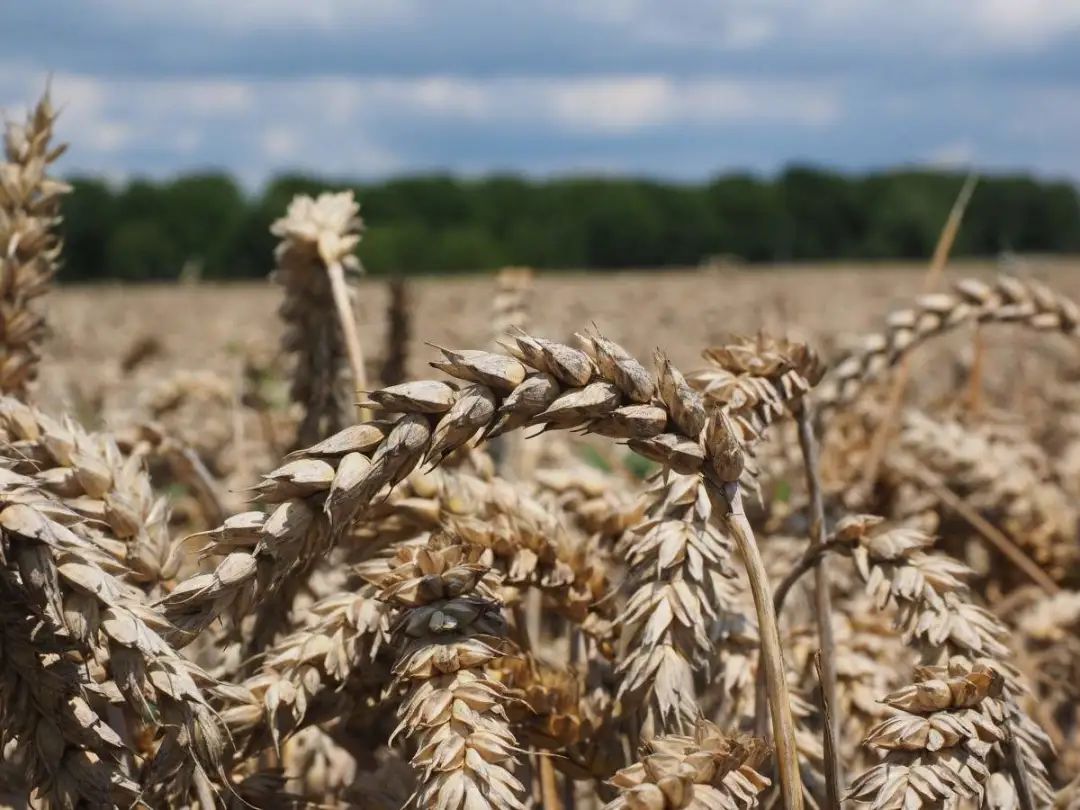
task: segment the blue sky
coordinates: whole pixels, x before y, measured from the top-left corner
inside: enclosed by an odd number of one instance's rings
[[[325,175],[369,178],[436,169],[472,174],[511,170],[537,175],[583,172],[627,173],[692,180],[737,168],[769,173],[796,160],[852,170],[914,163],[1031,172],[1080,180],[1080,3],[1075,0],[727,0],[175,0],[7,0],[0,5],[0,105],[9,116],[19,114],[51,75],[55,99],[64,109],[60,133],[73,143],[63,169],[120,178],[224,167],[253,187],[276,172],[300,169]]]

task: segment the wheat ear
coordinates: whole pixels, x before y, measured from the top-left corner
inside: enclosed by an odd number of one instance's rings
[[[857,399],[864,390],[897,364],[915,348],[930,338],[971,323],[1014,323],[1037,330],[1075,336],[1080,326],[1080,309],[1069,299],[1036,282],[1002,276],[993,286],[972,278],[956,282],[952,293],[932,293],[919,297],[912,308],[895,311],[888,316],[884,332],[864,336],[859,347],[830,368],[816,389],[812,398],[822,420],[826,423],[833,413]]]
[[[501,684],[487,676],[485,669],[505,655],[505,627],[498,602],[483,580],[490,570],[490,554],[466,547],[448,535],[439,534],[423,546],[404,548],[396,556],[389,572],[375,578],[380,599],[400,609],[393,630],[401,649],[394,672],[407,692],[399,710],[400,723],[394,735],[403,734],[414,742],[416,750],[412,762],[418,782],[411,805],[436,810],[482,809],[523,810],[522,785],[513,777],[515,742],[505,710],[507,697]]]
[[[9,397],[0,397],[0,456],[9,470],[32,478],[36,486],[58,498],[65,507],[87,521],[87,530],[112,557],[114,572],[148,590],[154,590],[161,585],[169,546],[168,514],[165,500],[154,493],[138,455],[124,456],[111,435],[89,433],[71,419],[56,421],[37,409]]]
[[[914,683],[888,695],[883,700],[898,713],[873,727],[864,744],[886,754],[885,760],[854,779],[849,796],[857,802],[868,804],[872,810],[912,810],[956,805],[963,798],[982,800],[990,772],[987,762],[992,746],[1004,742],[1007,735],[1007,711],[999,698],[1003,686],[1001,676],[990,667],[969,664],[946,667],[916,667]]]
[[[50,166],[67,148],[52,145],[53,127],[57,116],[47,92],[22,124],[9,123],[4,138],[5,162],[0,168],[0,332],[0,393],[25,399],[31,382],[36,378],[46,320],[35,305],[35,300],[47,293],[59,266],[62,244],[58,231],[61,199],[70,186],[47,176]]]
[[[360,239],[362,223],[358,215],[359,208],[351,192],[321,194],[316,198],[300,194],[292,200],[285,216],[274,223],[270,232],[282,240],[275,252],[277,268],[273,277],[284,287],[285,297],[279,312],[287,327],[282,348],[296,355],[291,397],[305,409],[296,440],[297,447],[311,445],[349,424],[354,418],[354,392],[365,388],[362,356],[357,367],[351,354],[354,350],[345,331],[352,322],[348,303],[339,302],[345,271],[359,272],[359,263],[353,252]],[[350,317],[334,319],[330,313],[343,308]],[[352,362],[353,386],[348,385],[345,370]]]
[[[913,529],[880,530],[880,518],[854,515],[839,522],[831,542],[847,549],[861,578],[881,609],[893,603],[898,609],[897,621],[906,642],[919,652],[927,664],[951,664],[959,660],[969,665],[988,664],[1001,674],[1010,730],[1016,738],[1031,787],[1039,802],[1048,802],[1053,793],[1040,754],[1053,751],[1045,732],[1018,705],[1027,689],[1019,672],[1010,662],[1011,654],[1004,641],[1010,634],[1005,625],[990,612],[973,603],[965,579],[973,573],[961,563],[945,556],[927,553],[934,539]]]
[[[50,633],[63,635],[72,640],[86,661],[100,668],[105,694],[113,693],[129,707],[122,733],[128,740],[144,727],[164,735],[154,751],[141,751],[151,759],[146,782],[160,789],[178,788],[182,793],[195,773],[222,778],[223,727],[211,709],[202,685],[214,685],[215,681],[176,652],[161,636],[170,629],[164,618],[146,606],[142,592],[108,573],[118,567],[113,557],[101,548],[100,537],[84,534],[81,518],[39,489],[31,478],[5,471],[0,501],[0,531],[2,535],[0,575],[8,592],[17,596],[12,607],[40,623]]]

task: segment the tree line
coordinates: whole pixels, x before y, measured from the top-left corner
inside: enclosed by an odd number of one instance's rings
[[[272,267],[274,243],[268,229],[295,194],[352,187],[357,193],[366,229],[358,251],[369,274],[472,272],[512,264],[561,269],[612,269],[694,265],[718,256],[749,262],[837,259],[924,259],[931,254],[940,229],[965,178],[960,174],[909,169],[856,176],[795,166],[772,178],[732,173],[698,185],[636,179],[584,178],[533,180],[508,175],[467,180],[445,175],[415,176],[362,184],[326,182],[312,177],[282,175],[255,194],[246,194],[229,175],[214,173],[194,174],[159,182],[138,179],[116,187],[94,178],[75,178],[64,208],[66,246],[63,278],[74,281],[175,279],[184,271],[215,279],[264,277]],[[1041,181],[1025,176],[997,176],[981,179],[969,206],[953,255],[992,256],[1007,250],[1022,253],[1080,253],[1080,202],[1071,183]]]

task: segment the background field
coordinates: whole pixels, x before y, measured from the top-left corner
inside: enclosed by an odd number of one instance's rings
[[[648,356],[655,347],[663,347],[682,367],[695,367],[701,348],[718,343],[732,333],[750,334],[758,330],[809,340],[827,356],[847,337],[878,328],[887,311],[908,301],[922,289],[924,265],[889,263],[877,265],[851,264],[774,265],[744,269],[586,274],[537,274],[530,303],[533,330],[559,340],[592,321],[639,356]],[[118,358],[138,340],[156,334],[162,353],[147,363],[147,370],[204,369],[226,374],[236,369],[240,355],[251,352],[276,353],[282,325],[275,314],[282,290],[267,281],[229,284],[62,286],[50,302],[49,363],[42,368],[43,392],[58,405],[70,405],[74,385],[119,383]],[[493,276],[419,278],[409,282],[412,322],[408,370],[411,377],[421,374],[433,354],[424,341],[451,346],[481,346],[490,340]],[[363,345],[373,368],[381,361],[386,324],[387,285],[381,280],[360,281],[356,301]],[[1080,258],[1046,258],[1007,268],[1048,282],[1074,298],[1080,291]],[[989,262],[956,262],[946,274],[946,280],[972,275],[990,279],[1005,267]],[[1003,341],[1026,340],[1007,329]]]

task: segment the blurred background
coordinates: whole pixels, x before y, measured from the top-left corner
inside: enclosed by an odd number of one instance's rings
[[[58,136],[72,144],[58,170],[76,189],[65,201],[65,281],[263,278],[273,265],[270,226],[295,192],[354,187],[367,228],[358,253],[370,274],[421,274],[486,270],[506,265],[597,270],[816,260],[926,259],[966,174],[981,177],[953,250],[955,256],[1070,253],[1080,250],[1080,217],[1075,182],[1080,173],[1080,4],[1050,0],[938,2],[731,2],[627,0],[527,3],[419,0],[237,0],[150,4],[133,0],[55,0],[47,5],[9,2],[0,13],[0,105],[10,118],[20,115],[48,83],[60,112]]]

